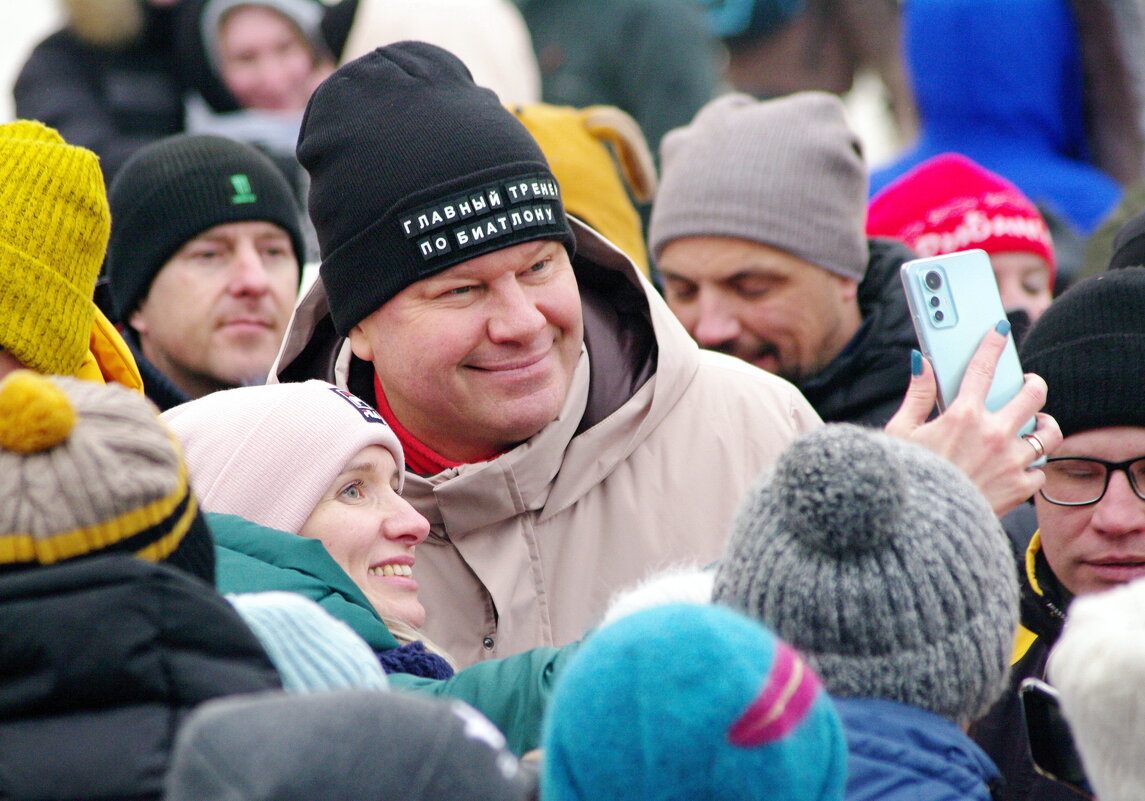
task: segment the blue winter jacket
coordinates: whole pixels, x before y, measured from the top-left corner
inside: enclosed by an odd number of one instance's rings
[[[845,797],[847,801],[992,801],[992,787],[998,784],[998,770],[984,752],[954,723],[925,710],[882,699],[836,699],[836,707],[842,719],[848,746],[848,778]]]

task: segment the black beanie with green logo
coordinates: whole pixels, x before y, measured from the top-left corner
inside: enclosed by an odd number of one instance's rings
[[[104,266],[118,322],[124,321],[146,296],[151,284],[162,267],[188,241],[216,225],[262,220],[280,226],[289,236],[301,270],[306,248],[301,226],[302,212],[282,171],[264,154],[249,144],[214,135],[176,135],[140,147],[118,171],[107,192],[112,216],[111,234]]]

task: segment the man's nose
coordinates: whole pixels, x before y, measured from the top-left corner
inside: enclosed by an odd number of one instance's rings
[[[261,255],[253,242],[241,242],[236,246],[231,266],[229,290],[234,294],[262,294],[269,290],[269,276]]]
[[[1135,531],[1145,531],[1145,502],[1135,494],[1124,471],[1111,471],[1108,486],[1104,496],[1095,506],[1091,521],[1095,528],[1108,535],[1118,535]]]
[[[509,280],[498,282],[489,287],[492,304],[488,325],[488,335],[493,342],[523,342],[532,339],[548,323],[545,315],[538,307],[534,298],[513,276]]]
[[[698,299],[698,316],[692,333],[697,342],[703,347],[714,347],[733,340],[739,336],[742,329],[738,318],[729,302],[719,293],[699,289],[700,295]]]

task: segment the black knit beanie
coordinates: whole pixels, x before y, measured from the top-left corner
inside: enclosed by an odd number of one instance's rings
[[[1109,265],[1110,270],[1134,266],[1145,266],[1145,210],[1128,219],[1118,230],[1112,242],[1113,253]]]
[[[308,207],[322,249],[321,274],[336,331],[342,335],[408,285],[467,260],[526,241],[548,239],[562,242],[572,256],[575,243],[563,210],[558,185],[537,142],[491,90],[476,86],[463,62],[447,51],[424,42],[402,42],[377,49],[340,67],[311,96],[302,124],[296,155],[311,177]]]
[[[1048,397],[1043,411],[1054,416],[1066,436],[1091,429],[1118,426],[1145,426],[1145,404],[1141,404],[1141,387],[1145,385],[1145,280],[1145,267],[1127,267],[1084,279],[1063,293],[1030,329],[1021,346],[1020,355],[1024,370],[1040,375],[1048,384]]]
[[[108,191],[112,222],[105,267],[118,321],[125,321],[144,298],[160,269],[188,241],[213,226],[235,222],[264,221],[278,225],[289,234],[300,268],[305,255],[300,208],[284,175],[266,155],[249,145],[214,135],[177,135],[146,145],[133,154],[117,173]]]

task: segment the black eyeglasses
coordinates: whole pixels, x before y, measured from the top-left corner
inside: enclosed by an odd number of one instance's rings
[[[1121,462],[1111,462],[1095,458],[1083,457],[1058,457],[1047,459],[1043,469],[1046,479],[1040,493],[1045,500],[1056,505],[1069,506],[1082,506],[1094,504],[1100,501],[1106,493],[1112,471],[1124,472],[1133,491],[1138,498],[1145,500],[1145,455]]]

